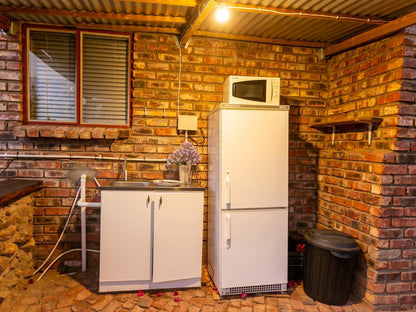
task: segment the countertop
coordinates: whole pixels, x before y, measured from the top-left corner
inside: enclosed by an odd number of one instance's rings
[[[143,181],[126,181],[127,183],[132,182],[130,185],[113,185],[111,184],[107,186],[102,186],[101,185],[100,190],[104,191],[107,190],[134,190],[157,191],[204,191],[205,189],[206,188],[202,187],[195,183],[188,185],[180,184],[182,185],[176,186],[161,186],[151,183],[150,185],[144,186],[136,186],[135,187],[134,182],[141,182]],[[121,182],[125,182],[123,181],[118,181]]]
[[[6,179],[1,181],[0,182],[0,206],[3,206],[8,203],[33,192],[42,187],[42,181],[38,180],[34,180],[12,179]]]

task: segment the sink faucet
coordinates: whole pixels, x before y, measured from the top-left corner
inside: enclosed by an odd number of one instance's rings
[[[127,173],[127,159],[125,156],[123,166],[124,175],[124,179],[126,182],[128,178],[127,175],[128,171]]]

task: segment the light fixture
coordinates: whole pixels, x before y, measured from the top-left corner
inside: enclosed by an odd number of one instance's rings
[[[230,14],[228,8],[224,7],[225,6],[221,6],[216,10],[215,14],[216,20],[221,23],[222,23],[226,22],[229,18]]]

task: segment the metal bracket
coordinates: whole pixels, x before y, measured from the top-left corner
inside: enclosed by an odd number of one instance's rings
[[[371,122],[369,123],[368,124],[368,146],[370,146],[371,145],[372,131],[373,124]]]

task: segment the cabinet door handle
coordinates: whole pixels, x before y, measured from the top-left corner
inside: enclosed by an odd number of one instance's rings
[[[162,204],[162,196],[160,196],[159,202],[159,206],[163,205]]]
[[[147,200],[147,205],[151,204],[150,203],[150,195],[148,195]]]

